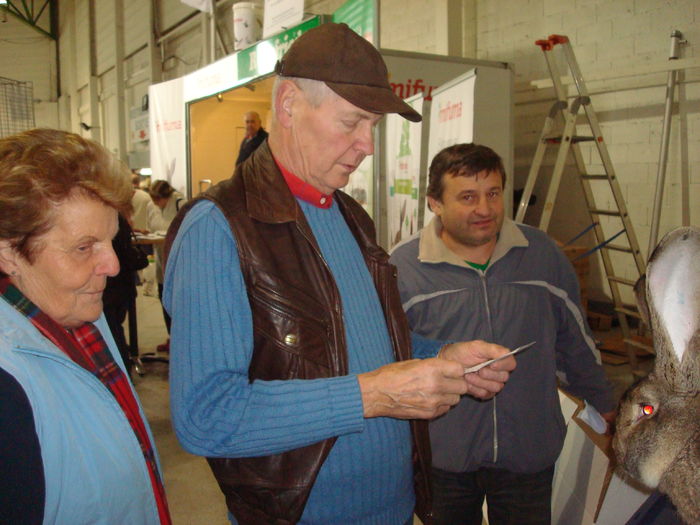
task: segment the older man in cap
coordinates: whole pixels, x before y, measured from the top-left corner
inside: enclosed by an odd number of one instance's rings
[[[447,344],[413,337],[408,330],[388,256],[375,242],[373,224],[361,207],[340,190],[363,159],[373,153],[373,128],[385,113],[396,112],[415,122],[421,117],[391,91],[384,62],[375,48],[343,24],[325,24],[300,36],[276,66],[277,77],[273,92],[273,116],[269,138],[235,171],[234,176],[187,205],[169,231],[170,252],[167,265],[165,303],[173,318],[170,371],[173,423],[180,442],[190,452],[207,457],[237,524],[341,523],[399,525],[411,522],[414,510],[429,523],[429,451],[425,421],[443,414],[465,394],[488,399],[501,389],[515,363],[512,356],[466,376],[463,368],[507,353],[503,347],[482,342]]]

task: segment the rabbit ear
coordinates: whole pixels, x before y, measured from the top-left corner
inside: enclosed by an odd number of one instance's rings
[[[647,270],[647,293],[648,307],[654,333],[657,359],[663,365],[679,371],[675,375],[685,375],[685,378],[678,377],[672,378],[667,376],[670,380],[679,381],[687,387],[694,386],[688,381],[697,381],[700,373],[697,369],[700,335],[700,273],[698,269],[700,258],[700,229],[692,227],[674,229],[664,237],[655,250],[650,260]],[[697,382],[693,388],[699,388]]]
[[[640,315],[643,321],[647,326],[651,327],[650,320],[649,307],[648,307],[646,294],[647,288],[646,274],[642,274],[634,285],[634,291]]]

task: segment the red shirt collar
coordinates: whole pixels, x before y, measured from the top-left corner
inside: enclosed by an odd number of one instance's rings
[[[326,195],[321,192],[286,169],[276,158],[275,162],[280,170],[293,195],[316,207],[325,209],[329,208],[332,204],[333,199],[332,195]]]

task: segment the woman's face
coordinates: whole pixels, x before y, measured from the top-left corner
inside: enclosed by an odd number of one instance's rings
[[[168,202],[169,198],[170,197],[152,197],[152,199],[157,206],[162,210],[164,209]]]
[[[71,328],[96,320],[102,312],[102,296],[108,276],[115,276],[119,271],[119,263],[112,247],[112,240],[118,229],[117,211],[98,200],[77,194],[54,208],[53,228],[36,239],[37,249],[34,264],[21,257],[14,255],[16,274],[10,277],[22,293],[54,320],[64,327]]]

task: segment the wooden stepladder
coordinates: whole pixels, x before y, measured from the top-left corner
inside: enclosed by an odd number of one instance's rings
[[[645,272],[645,263],[641,255],[638,243],[598,120],[568,37],[563,35],[551,35],[548,39],[536,41],[545,56],[557,99],[552,106],[545,120],[524,190],[516,214],[516,221],[523,221],[547,148],[553,145],[558,148],[540,221],[539,228],[547,231],[567,159],[572,155],[592,222],[589,228],[594,232],[597,246],[584,256],[599,250],[610,289],[614,306],[633,373],[638,371],[635,347],[641,347],[650,352],[651,348],[630,336],[630,317],[640,318],[637,309],[624,305],[619,286],[633,287],[638,277]],[[621,278],[613,267],[612,251],[628,254],[633,258],[637,271],[635,279]],[[553,55],[556,49],[561,49],[576,91],[572,97],[568,96]],[[597,155],[599,160],[590,164],[603,166],[601,172],[593,174],[588,172],[579,145],[583,142],[593,142],[596,147],[592,149],[592,156]],[[607,239],[600,223],[600,216],[612,217],[619,221],[619,231]],[[597,205],[593,195],[607,194],[613,198],[605,198],[607,210]],[[585,134],[577,134],[577,129],[585,129]]]

